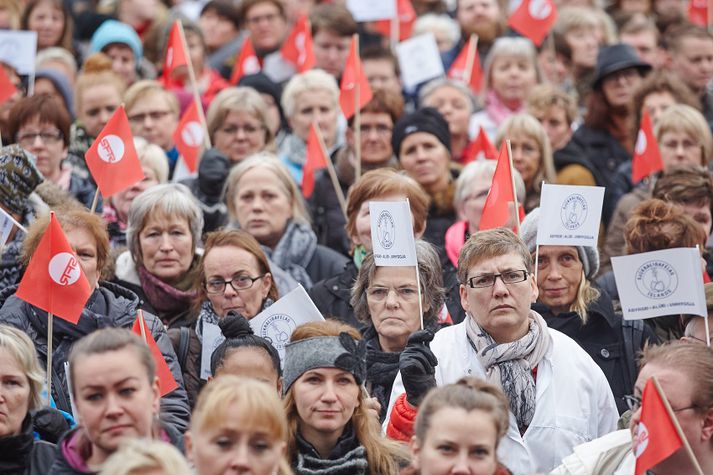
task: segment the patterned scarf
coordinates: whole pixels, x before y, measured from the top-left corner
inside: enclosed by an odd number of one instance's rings
[[[306,288],[312,287],[313,282],[306,269],[313,257],[317,247],[317,238],[309,225],[292,221],[287,226],[283,235],[274,250],[272,250],[265,246],[261,246],[269,258],[273,263],[290,274],[295,280]]]
[[[515,341],[508,343],[497,344],[490,335],[481,328],[472,315],[467,316],[466,330],[468,339],[476,353],[479,362],[485,370],[487,381],[493,384],[499,384],[509,399],[511,411],[515,417],[521,434],[523,434],[532,421],[535,410],[536,394],[535,381],[532,372],[538,365],[553,344],[544,319],[537,313],[531,310],[529,328],[527,334]]]
[[[185,278],[175,287],[170,285],[162,281],[157,277],[147,271],[142,264],[138,269],[141,286],[149,302],[154,309],[161,313],[173,313],[183,309],[187,309],[191,302],[197,295],[197,291],[192,289],[194,274],[190,268],[186,275],[189,278]]]

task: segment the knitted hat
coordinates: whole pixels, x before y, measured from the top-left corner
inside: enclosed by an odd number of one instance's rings
[[[50,81],[54,87],[61,95],[65,106],[70,115],[74,118],[74,108],[73,110],[74,101],[73,90],[71,85],[65,75],[56,70],[47,68],[49,69],[41,69],[36,72],[35,80],[44,78]]]
[[[536,248],[537,231],[539,221],[540,207],[534,209],[525,217],[520,226],[520,237],[528,248],[531,254],[535,252]],[[599,269],[599,253],[596,247],[580,246],[572,246],[577,249],[579,258],[583,265],[584,274],[587,279],[592,279],[597,273]]]
[[[90,44],[90,53],[101,52],[106,46],[116,43],[127,45],[133,52],[137,64],[141,60],[143,53],[143,47],[140,38],[134,29],[130,26],[124,23],[114,20],[107,20],[96,30],[92,37]]]
[[[337,368],[352,373],[358,385],[365,381],[366,373],[366,348],[363,340],[358,343],[348,334],[343,332],[338,336],[315,337],[288,343],[285,348],[284,366],[283,373],[285,394],[296,380],[307,371],[317,368]]]
[[[23,215],[28,197],[44,179],[35,165],[35,159],[33,155],[23,149],[18,144],[14,144],[0,148],[0,204],[13,214]]]
[[[451,154],[451,144],[449,127],[447,122],[439,112],[435,108],[426,107],[409,114],[399,119],[394,128],[392,136],[392,145],[394,153],[400,157],[400,147],[404,139],[408,136],[415,133],[422,132],[433,134],[447,149]]]
[[[284,125],[285,119],[281,103],[282,90],[281,86],[273,81],[265,74],[259,71],[258,73],[242,76],[238,82],[238,86],[250,87],[256,90],[258,93],[270,95],[273,99],[277,107],[280,114],[281,121]]]

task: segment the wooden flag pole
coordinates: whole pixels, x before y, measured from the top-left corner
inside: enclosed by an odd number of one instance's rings
[[[418,302],[420,321],[420,329],[423,330],[424,328],[423,317],[422,294],[420,276],[419,268],[418,263],[418,254],[419,253],[415,252],[416,260],[416,267],[415,265],[416,274],[417,292]],[[411,212],[410,202],[408,198],[405,199],[408,205],[409,217],[413,223],[413,218]]]
[[[651,378],[657,391],[659,396],[663,402],[667,412],[672,421],[673,422],[677,432],[683,443],[685,449],[694,467],[699,475],[704,475],[704,473],[680,425],[671,407],[669,402],[664,393],[658,381],[654,375]]]
[[[355,46],[357,56],[357,60],[355,63],[356,70],[355,85],[355,114],[354,118],[355,136],[355,153],[356,157],[355,168],[355,182],[360,178],[362,165],[361,162],[361,134],[360,111],[360,83],[359,79],[361,73],[360,69],[359,48],[359,38],[358,34],[354,34],[353,39]]]
[[[137,318],[139,318],[139,324],[142,338],[146,343],[147,341],[146,335],[145,322],[143,317],[143,313],[141,309],[140,308],[137,313]]]
[[[515,217],[517,234],[519,235],[520,231],[519,210],[519,205],[517,195],[517,191],[515,186],[513,162],[512,156],[511,143],[509,139],[506,141],[510,171],[512,187],[515,209]]]
[[[704,328],[706,336],[706,344],[710,349],[711,345],[710,332],[708,315],[702,318],[704,318]],[[700,256],[700,245],[696,243],[696,249]]]
[[[397,8],[396,16],[390,20],[390,25],[391,47],[392,51],[395,51],[397,44],[398,46],[400,35],[400,19],[398,14],[398,10]]]
[[[100,193],[99,190],[98,185],[94,195],[90,211],[91,213],[95,213],[96,209],[98,205],[99,193]]]
[[[340,185],[330,156],[327,152],[326,146],[324,142],[321,130],[318,124],[314,123],[320,147],[325,157],[329,176],[336,194],[340,207],[340,208],[346,220],[347,219],[346,208],[346,200]]]
[[[466,67],[463,78],[466,85],[470,85],[475,58],[475,56],[478,40],[478,36],[475,34],[471,34],[469,39],[466,60]]]
[[[47,366],[46,370],[47,374],[47,406],[49,407],[51,403],[52,378],[53,346],[53,314],[50,312],[48,312],[47,340]]]
[[[190,82],[194,100],[204,133],[204,144],[207,150],[213,147],[212,146],[207,127],[207,122],[203,110],[202,104],[198,90],[198,86],[188,48],[183,27],[181,20],[177,20],[179,27],[179,35],[184,52],[189,56],[187,59],[187,64]]]

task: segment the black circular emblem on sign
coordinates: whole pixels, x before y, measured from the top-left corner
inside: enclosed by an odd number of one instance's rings
[[[657,299],[667,298],[676,291],[678,284],[678,278],[676,270],[669,264],[662,260],[653,260],[645,263],[638,268],[635,275],[635,280],[636,286],[640,293],[648,298]]]
[[[390,212],[386,211],[382,211],[377,222],[377,236],[381,245],[385,249],[389,249],[394,245],[395,239],[395,225],[394,220]]]

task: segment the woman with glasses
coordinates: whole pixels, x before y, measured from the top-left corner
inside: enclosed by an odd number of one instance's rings
[[[19,100],[11,110],[8,124],[9,134],[16,143],[36,157],[36,166],[46,180],[56,185],[61,189],[67,192],[85,206],[90,208],[94,197],[95,187],[88,178],[83,178],[73,172],[72,167],[67,159],[70,136],[71,119],[65,108],[52,97],[47,95],[37,95]]]

